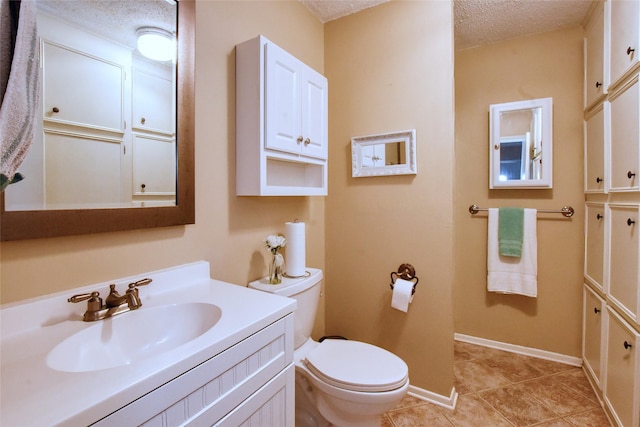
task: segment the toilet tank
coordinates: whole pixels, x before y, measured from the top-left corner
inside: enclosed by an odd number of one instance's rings
[[[308,274],[304,277],[296,278],[283,277],[281,284],[275,285],[269,284],[267,278],[263,278],[249,283],[249,287],[255,289],[294,299],[297,301],[297,308],[294,314],[294,345],[295,349],[299,348],[310,336],[315,320],[320,295],[321,285],[323,274],[321,269],[306,268]]]

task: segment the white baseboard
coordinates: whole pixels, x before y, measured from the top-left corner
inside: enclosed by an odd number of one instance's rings
[[[455,333],[454,338],[455,340],[469,343],[505,351],[528,356],[565,364],[578,367],[582,367],[582,359],[580,358],[543,350],[490,340],[462,334]]]
[[[408,390],[408,394],[421,400],[449,409],[454,410],[457,402],[458,394],[455,389],[455,387],[452,388],[450,396],[446,396],[434,393],[430,391],[414,386],[410,385]]]

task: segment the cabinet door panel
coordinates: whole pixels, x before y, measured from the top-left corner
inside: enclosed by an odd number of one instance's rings
[[[639,240],[638,233],[638,206],[611,206],[610,213],[611,217],[610,286],[609,284],[611,297],[626,309],[629,315],[638,320],[638,308],[639,290],[638,286]]]
[[[43,91],[44,119],[94,127],[111,130],[123,130],[123,124],[124,70],[122,66],[66,48],[44,42],[44,72]]]
[[[604,267],[604,250],[605,234],[604,206],[596,204],[587,204],[586,209],[585,263],[585,276],[595,285],[604,291]]]
[[[168,135],[173,135],[175,131],[174,94],[174,86],[172,80],[169,78],[140,70],[134,70],[133,93],[133,127],[143,130],[158,132]]]
[[[585,95],[585,107],[589,106],[602,96],[604,92],[604,44],[604,2],[598,2],[597,7],[592,16],[586,28],[586,56],[585,60],[586,64]]]
[[[638,352],[638,345],[640,341],[638,334],[631,329],[616,313],[609,309],[607,376],[605,398],[613,410],[614,414],[622,426],[628,427],[637,426],[640,418],[638,401],[640,391],[634,385],[639,381]]]
[[[611,100],[611,191],[638,191],[640,180],[639,172],[640,140],[640,124],[639,117],[640,111],[639,107],[640,99],[639,93],[640,87],[636,75],[635,82]]]
[[[328,98],[327,91],[327,80],[325,77],[311,69],[307,69],[305,73],[305,78],[303,84],[302,109],[302,134],[304,137],[304,148],[303,152],[305,155],[324,159],[327,159],[327,125],[328,121],[327,114],[328,109],[327,102]]]
[[[103,207],[109,205],[118,206],[121,201],[121,159],[122,141],[79,136],[73,136],[46,132],[44,140],[46,154],[45,165],[46,202],[48,206],[53,208],[57,205],[72,206],[79,208],[93,207],[99,205]]]
[[[140,135],[134,135],[133,144],[133,192],[137,195],[175,195],[176,187],[176,174],[175,176],[176,152],[175,143],[173,139],[168,139],[158,138]]]
[[[610,8],[611,24],[610,22],[611,44],[610,64],[611,83],[615,84],[618,79],[631,67],[638,62],[640,55],[640,50],[638,44],[639,37],[640,3],[636,0],[609,0]]]
[[[591,371],[598,382],[601,381],[601,343],[602,336],[604,301],[594,293],[585,284],[584,289],[584,334],[583,341],[584,345],[583,356],[588,367]]]
[[[299,61],[277,46],[272,44],[266,44],[266,60],[265,81],[266,85],[265,138],[266,148],[295,153],[300,152],[301,142],[297,139],[303,135],[300,128],[301,119],[300,102],[301,67]]]
[[[600,193],[604,191],[605,185],[605,157],[604,140],[605,136],[604,127],[605,113],[604,108],[601,108],[592,116],[586,121],[585,158],[585,192],[595,192]]]

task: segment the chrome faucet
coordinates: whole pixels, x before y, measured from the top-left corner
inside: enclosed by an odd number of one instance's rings
[[[68,302],[76,303],[87,300],[87,309],[83,316],[83,321],[96,321],[117,315],[132,310],[138,309],[142,304],[138,291],[138,287],[150,284],[153,279],[145,278],[129,284],[127,289],[124,295],[120,295],[116,289],[116,284],[110,284],[110,292],[106,299],[104,304],[97,291],[84,294],[75,295],[69,298]]]

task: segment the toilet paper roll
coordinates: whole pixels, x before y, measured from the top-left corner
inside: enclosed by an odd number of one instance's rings
[[[409,305],[412,301],[413,297],[412,293],[413,287],[413,282],[398,278],[395,282],[392,295],[392,299],[391,304],[392,308],[400,311],[407,312]]]
[[[285,222],[286,236],[286,253],[287,257],[286,264],[286,275],[293,277],[300,277],[305,275],[306,263],[305,223],[303,222]]]

